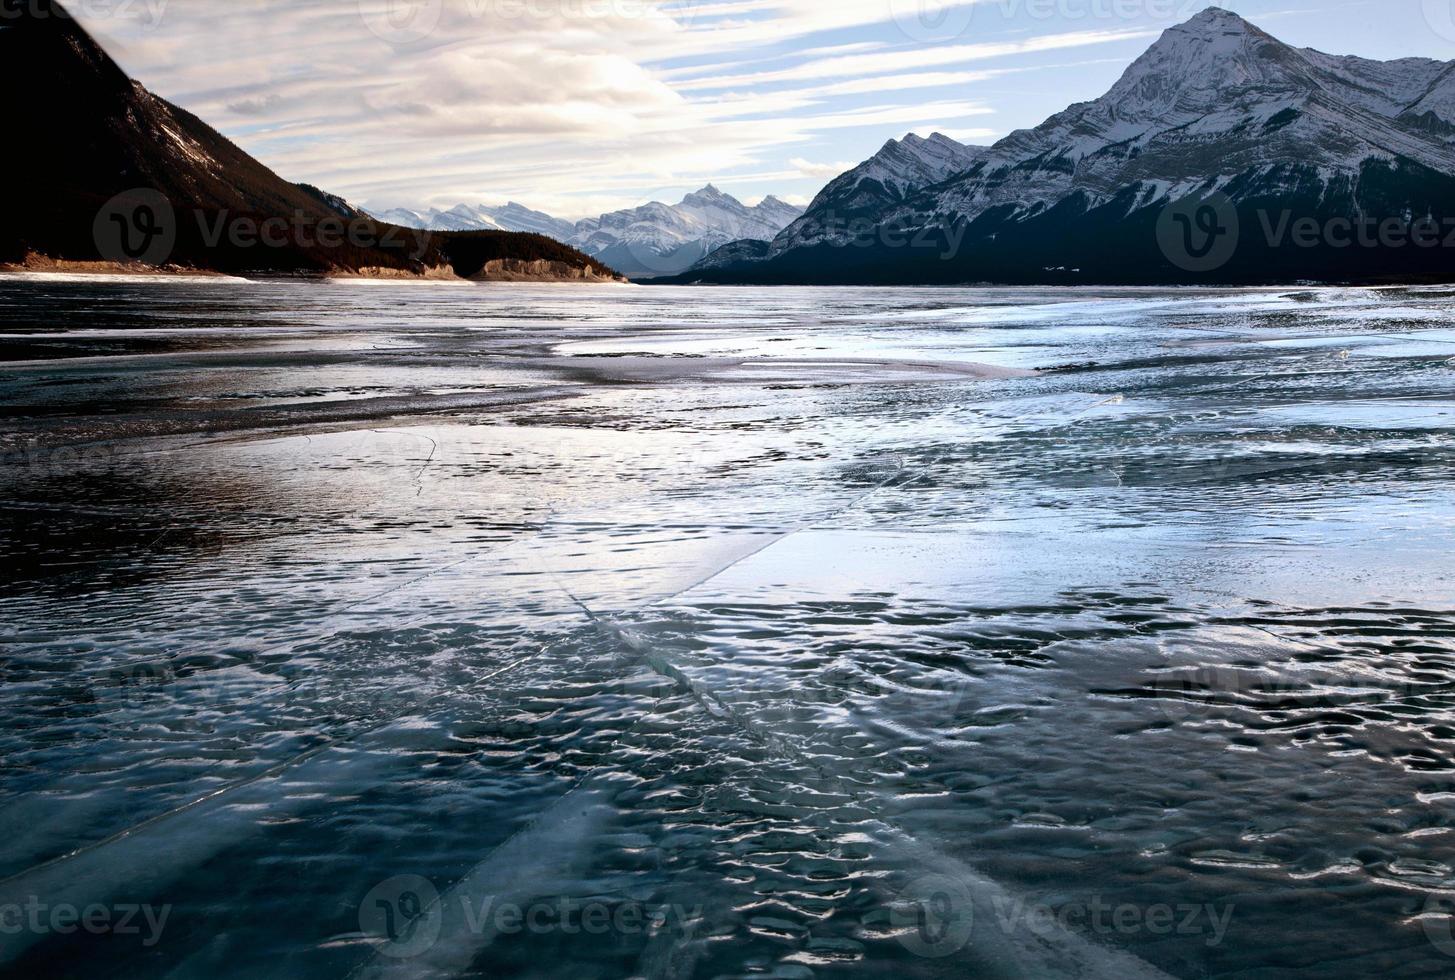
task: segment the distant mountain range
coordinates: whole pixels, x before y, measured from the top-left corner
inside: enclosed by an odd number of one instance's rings
[[[513,203],[500,207],[461,205],[448,210],[413,211],[402,209],[375,212],[376,218],[410,228],[449,231],[488,229],[536,232],[571,245],[632,278],[647,279],[683,272],[723,245],[738,240],[769,242],[804,212],[772,196],[751,208],[710,184],[674,205],[655,202],[574,223]]]
[[[26,0],[0,29],[0,81],[11,94],[3,111],[12,189],[0,231],[0,267],[43,268],[162,266],[184,270],[492,279],[615,279],[614,268],[637,280],[713,283],[1254,283],[1305,281],[1449,281],[1455,278],[1455,63],[1416,58],[1382,62],[1291,47],[1228,11],[1212,8],[1169,30],[1099,99],[1077,104],[990,147],[965,146],[941,134],[891,141],[866,162],[828,183],[805,212],[772,197],[751,208],[710,185],[673,205],[657,202],[573,223],[516,204],[370,216],[335,194],[284,180],[199,119],[131,80],[55,0]]]
[[[338,196],[284,180],[192,114],[156,96],[129,78],[56,0],[27,0],[8,15],[0,35],[0,82],[9,94],[3,112],[12,186],[0,232],[0,265],[27,268],[123,268],[162,265],[177,271],[270,272],[419,277],[608,279],[616,276],[596,260],[540,235],[419,235],[375,221]]]
[[[461,204],[448,210],[433,209],[425,211],[417,211],[401,208],[369,212],[377,219],[407,228],[440,231],[464,231],[493,230],[542,234],[561,242],[567,242],[574,234],[575,224],[513,202],[501,207]]]
[[[1455,180],[1455,63],[1411,58],[1387,63],[1290,47],[1229,11],[1212,7],[1162,36],[1102,98],[1072,106],[1033,129],[1017,131],[989,148],[963,146],[943,136],[891,143],[866,163],[835,180],[771,244],[733,243],[676,280],[680,281],[785,283],[1174,282],[1366,281],[1455,278]]]

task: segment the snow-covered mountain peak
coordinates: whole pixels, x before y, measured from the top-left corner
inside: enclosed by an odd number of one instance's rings
[[[893,155],[910,156],[924,160],[932,160],[964,155],[968,147],[936,131],[928,137],[922,137],[914,133],[910,133],[898,140],[891,139],[884,144],[879,155]]]
[[[1162,202],[1216,189],[1232,198],[1348,203],[1351,193],[1377,194],[1389,189],[1389,180],[1411,180],[1416,201],[1423,185],[1455,176],[1455,63],[1416,58],[1383,62],[1292,47],[1226,9],[1211,7],[1163,33],[1102,97],[1072,105],[1033,128],[1017,130],[989,148],[965,147],[940,134],[889,141],[877,154],[827,185],[802,218],[779,235],[759,261],[776,264],[787,252],[848,241],[855,222],[870,221],[885,227],[968,228],[1001,242],[1000,231],[1044,220],[1050,226],[1104,208],[1135,216]]]
[[[964,146],[941,132],[934,132],[928,137],[921,137],[917,134],[911,132],[905,136],[902,142],[912,147],[937,146],[955,148]]]
[[[767,243],[803,211],[771,195],[752,208],[710,183],[675,205],[655,201],[576,222],[562,220],[513,202],[500,207],[462,204],[450,209],[421,212],[402,209],[375,212],[376,218],[406,227],[446,231],[496,230],[539,233],[573,246],[631,276],[644,277],[679,272],[722,244],[743,239]]]
[[[1440,173],[1455,173],[1455,75],[1450,64],[1420,58],[1384,63],[1291,47],[1227,10],[1210,7],[1187,22],[1167,30],[1102,98],[1070,106],[1034,129],[1017,131],[991,148],[982,165],[937,193],[935,201],[913,201],[914,208],[942,214],[976,214],[1003,205],[1022,215],[1033,214],[1075,194],[1091,205],[1139,187],[1154,200],[1195,186],[1227,184],[1237,174],[1253,175],[1287,167],[1319,174],[1320,182],[1358,173],[1365,161],[1404,158]],[[1257,177],[1248,176],[1246,185],[1259,186]]]
[[[800,244],[836,234],[828,229],[843,227],[852,215],[877,211],[901,201],[914,192],[945,180],[976,165],[986,155],[986,148],[962,144],[939,132],[925,138],[912,133],[899,140],[890,140],[869,160],[834,179],[818,194],[806,212],[773,240],[772,253],[776,254]]]
[[[1183,30],[1191,32],[1218,33],[1245,32],[1263,34],[1261,30],[1232,11],[1216,6],[1209,6],[1178,27]]]
[[[738,203],[735,199],[723,192],[714,185],[710,183],[703,188],[684,197],[683,204],[719,205],[727,202]]]
[[[1101,102],[1122,119],[1152,119],[1177,111],[1205,111],[1226,103],[1253,88],[1263,94],[1276,91],[1292,95],[1310,88],[1309,65],[1299,53],[1236,15],[1219,8],[1209,8],[1186,23],[1169,28],[1126,72]]]
[[[909,188],[935,183],[971,166],[984,154],[984,148],[964,145],[939,133],[926,138],[910,133],[900,140],[890,140],[871,160],[835,180],[857,184],[870,179],[901,192]],[[826,190],[835,186],[832,182]]]
[[[785,227],[804,212],[804,208],[788,203],[773,195],[768,195],[754,209],[767,220]]]
[[[462,231],[495,230],[541,234],[564,242],[574,231],[573,223],[557,219],[545,213],[533,210],[517,203],[513,202],[501,207],[461,204],[447,210],[433,209],[421,212],[402,208],[373,211],[374,217],[404,227],[441,231]]]
[[[644,278],[681,272],[707,254],[729,242],[749,240],[767,243],[803,211],[770,196],[752,208],[710,183],[703,188],[685,196],[679,204],[670,205],[657,201],[579,222],[568,242],[633,277]]]

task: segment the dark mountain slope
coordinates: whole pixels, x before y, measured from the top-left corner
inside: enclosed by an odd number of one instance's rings
[[[37,256],[68,262],[144,263],[229,272],[259,271],[324,274],[450,275],[450,237],[420,234],[377,222],[325,191],[284,180],[192,114],[156,96],[129,78],[56,0],[29,0],[6,19],[0,34],[0,82],[8,94],[0,120],[10,148],[5,157],[6,207],[0,229],[0,263],[22,263]],[[560,259],[579,268],[601,264],[573,252]],[[521,259],[539,249],[522,237]],[[509,252],[509,240],[496,247]]]

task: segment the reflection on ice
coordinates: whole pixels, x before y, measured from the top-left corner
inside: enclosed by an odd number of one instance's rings
[[[1451,865],[1455,652],[1451,433],[1455,297],[1436,289],[1222,291],[471,289],[127,281],[86,284],[0,281],[0,469],[5,601],[0,784],[0,901],[170,905],[160,943],[30,930],[0,939],[4,968],[31,975],[159,975],[957,976],[1246,976],[1274,962],[1282,976],[1440,975],[1449,961],[1427,935],[1427,906],[1455,888]],[[481,917],[485,904],[540,911],[536,930]],[[1198,908],[1197,927],[1153,929],[1161,909]],[[587,905],[611,923],[601,934],[579,928]],[[1090,910],[1123,910],[1120,929]]]

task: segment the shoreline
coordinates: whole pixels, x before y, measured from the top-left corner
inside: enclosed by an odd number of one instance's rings
[[[63,267],[32,267],[12,264],[0,265],[0,281],[62,282],[220,282],[239,284],[265,282],[278,280],[335,284],[471,287],[505,285],[616,286],[630,287],[638,285],[623,279],[554,276],[534,278],[527,276],[463,278],[457,276],[405,275],[393,276],[358,273],[333,273],[325,275],[273,274],[251,277],[196,269],[135,266],[99,263],[65,263]]]
[[[385,267],[371,266],[356,270],[341,269],[323,272],[257,270],[254,276],[232,274],[189,266],[169,265],[155,266],[137,262],[124,263],[105,260],[66,260],[30,253],[21,262],[0,264],[0,277],[36,281],[135,280],[172,281],[215,280],[235,282],[253,282],[279,278],[298,281],[341,282],[364,282],[377,284],[416,283],[459,285],[505,283],[635,285],[624,277],[603,273],[599,267],[591,265],[578,268],[565,263],[542,260],[490,260],[473,276],[461,276],[449,265],[434,265],[418,273]]]
[[[169,265],[155,266],[142,263],[124,263],[101,260],[62,260],[31,254],[19,263],[0,263],[0,275],[15,276],[52,276],[57,277],[80,276],[98,276],[146,279],[191,279],[198,278],[242,281],[240,277],[217,271],[197,269],[192,267]]]
[[[11,266],[0,266],[0,281],[72,283],[97,282],[135,282],[182,283],[210,282],[232,284],[246,284],[254,281],[245,278],[219,273],[200,274],[195,272],[158,270],[150,272],[126,271],[108,271],[104,269],[84,270],[37,270]]]
[[[811,289],[958,290],[1051,289],[1057,290],[1166,291],[1227,292],[1348,289],[1391,290],[1450,288],[1454,283],[1415,281],[1400,283],[1283,283],[1211,284],[1047,283],[1034,285],[990,282],[915,284],[866,283],[843,285],[773,283],[769,284],[706,282],[679,283],[586,275],[538,275],[511,273],[468,277],[434,272],[413,274],[381,269],[315,274],[262,271],[254,277],[180,266],[154,266],[96,261],[51,261],[0,264],[0,281],[71,282],[123,282],[127,281],[180,282],[208,281],[238,284],[280,280],[341,284],[467,286],[519,285],[603,286],[720,289]]]

